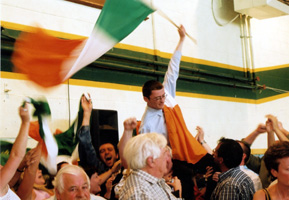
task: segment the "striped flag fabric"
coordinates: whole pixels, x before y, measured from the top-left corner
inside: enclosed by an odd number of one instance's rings
[[[144,0],[106,0],[103,8],[88,39],[68,40],[54,37],[48,34],[43,30],[39,28],[35,28],[34,32],[22,33],[16,41],[14,48],[14,52],[12,56],[12,61],[15,67],[15,71],[23,73],[27,75],[28,79],[43,87],[50,87],[58,85],[62,83],[68,79],[79,70],[96,60],[108,51],[115,45],[127,36],[150,14],[156,10]]]
[[[43,100],[37,101],[31,98],[27,98],[25,101],[30,103],[34,106],[35,110],[33,114],[33,116],[37,116],[38,120],[38,124],[32,123],[29,132],[29,136],[36,140],[45,144],[46,145],[42,145],[42,164],[48,169],[49,173],[53,175],[56,174],[57,170],[56,165],[56,158],[58,154],[58,148],[57,143],[54,137],[51,132],[48,124],[48,120],[51,114],[51,112],[48,104],[46,100]],[[32,127],[39,127],[37,131],[30,131],[34,128]]]
[[[82,124],[83,116],[83,111],[80,100],[79,104],[79,108],[78,115],[72,124],[67,130],[63,132],[57,128],[53,135],[50,131],[47,123],[43,123],[43,119],[50,116],[50,109],[47,101],[43,100],[39,100],[37,101],[31,98],[28,98],[24,101],[32,103],[35,109],[36,109],[33,115],[38,117],[38,121],[30,122],[29,136],[37,141],[46,144],[42,146],[42,156],[41,163],[46,167],[50,174],[55,174],[57,162],[63,160],[65,157],[65,160],[73,164],[78,164],[79,157],[78,152],[78,146],[79,141],[77,136],[77,132],[80,128]]]

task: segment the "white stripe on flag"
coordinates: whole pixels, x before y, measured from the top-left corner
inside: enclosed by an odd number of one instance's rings
[[[57,143],[50,130],[48,124],[48,120],[46,116],[42,116],[42,123],[43,131],[45,136],[43,137],[45,138],[44,140],[47,150],[48,153],[47,162],[43,163],[47,168],[50,174],[55,175],[57,172],[57,165],[56,160],[58,153],[58,148]]]
[[[75,73],[87,65],[91,63],[100,57],[112,48],[115,47],[113,46],[119,42],[113,38],[109,37],[103,30],[96,26],[93,30],[91,34],[91,35],[87,41],[85,46],[82,51],[80,55],[69,72],[65,77],[63,81],[69,78]],[[65,64],[65,66],[68,64],[68,67],[70,62]]]

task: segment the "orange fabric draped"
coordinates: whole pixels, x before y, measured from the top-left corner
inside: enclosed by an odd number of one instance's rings
[[[203,147],[192,135],[187,128],[180,108],[178,104],[173,108],[169,108],[171,107],[164,106],[164,109],[163,109],[166,121],[167,129],[169,140],[172,150],[173,158],[182,161],[186,161],[186,162],[194,164],[198,162],[201,158],[207,154],[207,152]]]

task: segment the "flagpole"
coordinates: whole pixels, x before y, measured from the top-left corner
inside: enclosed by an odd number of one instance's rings
[[[159,9],[157,11],[160,15],[166,19],[172,24],[179,29],[180,29],[180,26],[179,26],[172,20],[163,12]],[[196,45],[197,43],[196,39],[195,39],[186,32],[186,34]]]

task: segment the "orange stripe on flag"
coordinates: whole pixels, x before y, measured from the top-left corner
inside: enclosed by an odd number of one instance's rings
[[[41,153],[42,151],[42,157],[43,155],[46,159],[48,155],[48,152],[45,144],[43,140],[40,135],[39,130],[39,125],[38,121],[33,121],[35,122],[30,122],[29,132],[29,136],[35,140],[42,144],[42,148]]]
[[[74,52],[85,40],[84,39],[74,40],[70,40],[62,39],[52,36],[48,34],[43,30],[39,28],[34,28],[34,32],[25,33],[23,32],[15,42],[14,51],[12,58],[12,61],[15,67],[15,71],[23,73],[27,75],[29,79],[44,87],[49,87],[57,85],[63,82],[66,75],[79,55],[82,48]],[[65,63],[70,65],[65,66]]]

